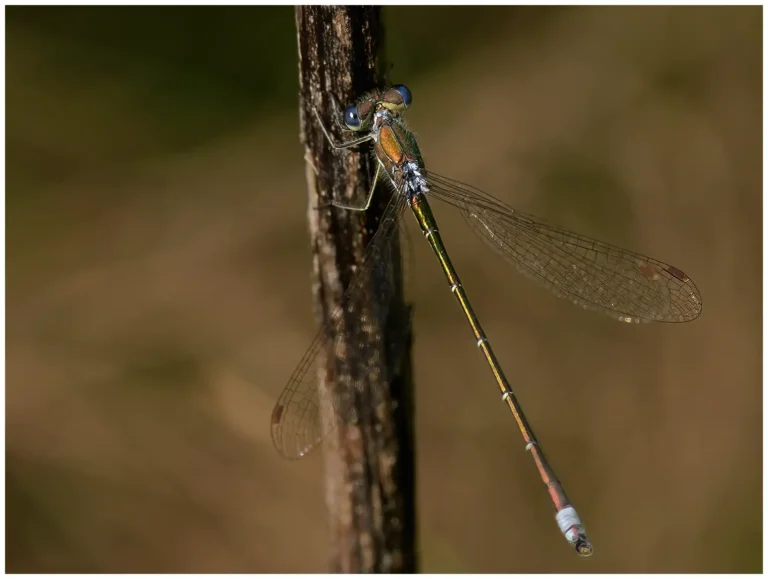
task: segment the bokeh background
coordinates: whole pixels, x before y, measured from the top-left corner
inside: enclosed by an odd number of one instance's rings
[[[590,560],[578,559],[558,533],[541,483],[427,245],[411,234],[417,274],[410,289],[415,315],[419,543],[424,572],[756,572],[762,570],[761,214],[761,8],[418,8],[386,7],[384,13],[392,80],[410,85],[415,101],[409,116],[429,166],[569,228],[666,260],[689,273],[703,293],[702,317],[690,324],[626,326],[550,296],[488,251],[450,207],[435,207],[448,247],[549,456],[583,518],[597,551]],[[8,571],[311,572],[328,568],[321,453],[294,464],[280,458],[270,443],[268,423],[273,402],[314,333],[303,153],[298,140],[296,47],[293,8],[47,8],[13,7],[6,9],[7,227],[6,551]]]

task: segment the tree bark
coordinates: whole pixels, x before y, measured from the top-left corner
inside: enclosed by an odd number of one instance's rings
[[[330,514],[331,572],[415,572],[417,568],[412,385],[410,359],[410,309],[404,302],[398,237],[393,238],[392,251],[383,253],[377,271],[363,279],[353,277],[361,270],[365,247],[376,230],[391,193],[380,188],[367,212],[358,212],[327,206],[332,199],[346,203],[361,203],[369,192],[374,166],[367,144],[354,150],[334,151],[321,131],[312,108],[316,109],[336,141],[350,140],[338,128],[341,111],[333,105],[334,96],[344,107],[380,83],[378,56],[382,35],[379,7],[298,6],[296,10],[300,72],[301,139],[306,149],[309,217],[314,273],[313,296],[319,322],[331,339],[320,374],[321,387],[333,393],[341,406],[352,397],[352,412],[343,417],[325,416],[338,424],[326,443],[326,498]],[[344,296],[353,278],[357,288],[376,283],[382,271],[392,275],[391,291],[361,291],[352,308]]]

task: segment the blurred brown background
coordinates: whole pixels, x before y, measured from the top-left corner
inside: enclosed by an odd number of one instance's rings
[[[488,251],[450,207],[435,207],[449,250],[545,448],[586,524],[597,551],[591,560],[579,560],[558,533],[541,483],[428,247],[412,234],[417,274],[414,279],[419,537],[424,572],[756,572],[762,570],[761,303],[761,8],[386,8],[387,51],[393,81],[408,84],[415,96],[410,118],[429,166],[566,227],[669,261],[689,274],[703,293],[703,315],[692,324],[627,326],[577,308],[542,291]],[[271,445],[268,426],[272,404],[313,334],[303,152],[298,142],[296,49],[292,8],[12,8],[7,8],[7,350],[6,549],[8,571],[146,571],[211,572],[324,571],[327,554],[321,453],[294,464],[281,459]]]

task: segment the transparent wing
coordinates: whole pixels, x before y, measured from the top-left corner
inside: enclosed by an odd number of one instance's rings
[[[695,319],[702,310],[701,296],[694,282],[682,271],[658,260],[568,231],[531,215],[520,213],[483,191],[429,171],[430,191],[433,196],[459,208],[472,229],[489,245],[524,273],[536,280],[558,295],[586,308],[599,311],[625,322],[657,321],[662,322],[686,322]]]
[[[393,257],[393,240],[398,236],[398,223],[407,204],[404,196],[394,196],[385,211],[376,233],[367,246],[363,261],[342,298],[342,304],[331,316],[329,326],[320,330],[288,381],[273,410],[271,423],[272,439],[277,450],[287,458],[298,458],[313,450],[334,428],[339,420],[354,421],[354,392],[332,392],[324,386],[324,380],[320,380],[318,355],[323,351],[329,356],[328,371],[336,376],[342,375],[342,364],[350,364],[347,374],[353,376],[351,384],[337,384],[338,388],[349,388],[359,392],[368,382],[376,382],[374,373],[384,367],[383,360],[378,359],[377,349],[371,356],[363,344],[370,342],[372,331],[380,337],[379,331],[387,317],[390,298],[398,291],[393,282],[393,268],[401,266]],[[358,355],[364,350],[366,355]]]

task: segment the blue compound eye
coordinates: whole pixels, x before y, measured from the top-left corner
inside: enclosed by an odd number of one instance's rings
[[[404,85],[396,85],[391,87],[398,92],[401,96],[403,100],[403,104],[407,109],[411,104],[412,100],[412,96],[410,90]]]
[[[353,130],[361,128],[361,120],[359,116],[357,106],[350,106],[345,110],[344,115],[344,122],[348,128]]]

